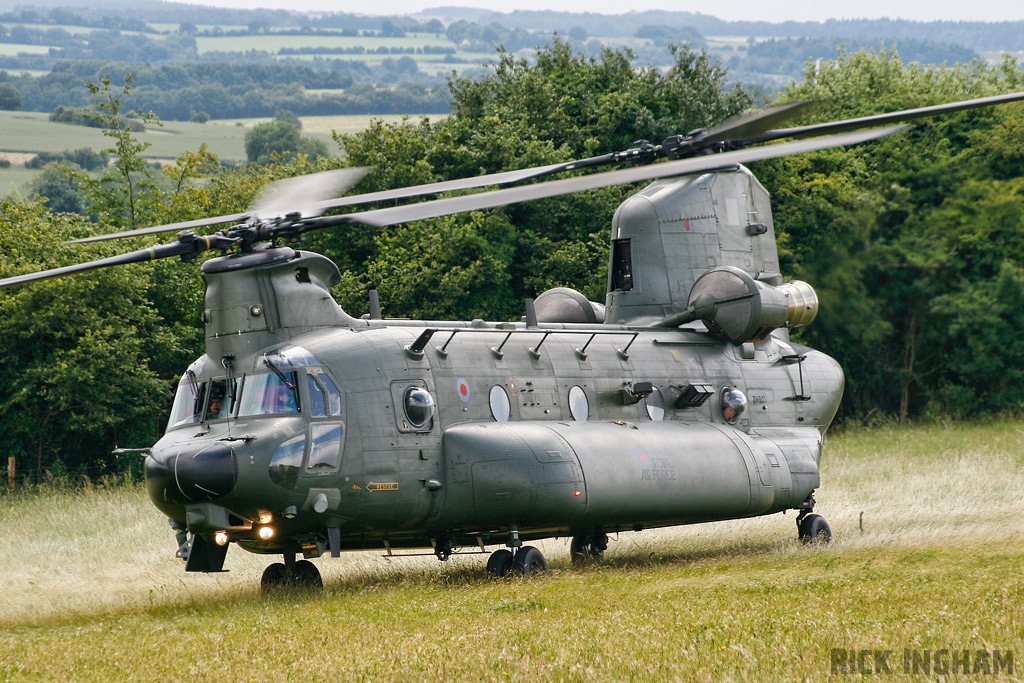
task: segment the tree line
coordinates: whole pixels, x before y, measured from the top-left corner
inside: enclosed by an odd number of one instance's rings
[[[759,162],[751,168],[771,193],[784,275],[811,282],[822,301],[819,318],[796,338],[838,358],[847,373],[847,389],[839,419],[967,417],[1021,409],[1024,289],[1024,109],[1020,104],[954,114],[922,122],[911,131],[863,146]],[[628,52],[607,50],[591,59],[556,41],[528,63],[506,52],[485,78],[450,80],[452,115],[442,121],[376,122],[360,134],[336,136],[344,156],[318,158],[272,151],[262,162],[229,169],[203,147],[158,172],[139,162],[141,149],[120,121],[122,99],[133,94],[103,81],[93,88],[106,116],[112,162],[100,176],[82,179],[87,215],[51,212],[40,199],[0,201],[0,277],[106,256],[145,244],[68,245],[70,239],[127,228],[243,211],[269,180],[350,165],[375,168],[356,191],[371,191],[586,157],[714,124],[751,107],[753,94],[727,82],[725,70],[705,52],[681,47],[670,70],[634,69]],[[169,261],[112,269],[0,291],[0,337],[9,372],[0,404],[0,435],[8,453],[36,468],[94,472],[125,466],[110,456],[112,446],[147,446],[163,428],[174,384],[187,364],[202,353],[202,286],[196,265]],[[519,319],[522,298],[559,285],[575,287],[594,300],[604,299],[611,215],[636,186],[613,188],[381,229],[353,228],[312,234],[305,246],[333,258],[344,274],[334,296],[354,316],[367,312],[367,290],[379,290],[386,315],[430,319]],[[931,68],[903,64],[893,53],[860,51],[811,66],[778,99],[821,102],[801,123],[841,119],[1024,89],[1024,70],[1012,59],[995,66]]]

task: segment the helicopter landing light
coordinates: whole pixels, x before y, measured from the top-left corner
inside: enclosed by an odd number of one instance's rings
[[[227,544],[229,540],[227,533],[223,531],[217,531],[214,536],[214,542],[219,546],[223,546]]]
[[[275,533],[274,529],[269,526],[263,526],[259,528],[258,533],[259,538],[265,541],[268,541],[274,537]]]
[[[265,511],[259,513],[259,523],[264,525],[269,524],[273,521],[273,517],[272,513]]]

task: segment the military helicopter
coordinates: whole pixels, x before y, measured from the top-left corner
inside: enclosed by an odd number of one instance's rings
[[[145,455],[147,493],[174,529],[187,572],[222,572],[229,545],[284,558],[268,566],[260,582],[265,591],[286,585],[322,587],[319,570],[309,559],[365,548],[400,556],[427,548],[442,561],[459,552],[489,553],[487,572],[496,577],[545,571],[548,561],[530,541],[567,536],[573,561],[599,560],[614,532],[758,516],[794,509],[800,540],[826,542],[832,537],[828,522],[813,512],[825,434],[843,397],[844,374],[833,358],[790,340],[788,330],[811,323],[819,306],[809,284],[782,279],[768,194],[744,163],[874,140],[904,130],[903,121],[1022,99],[1014,94],[783,130],[773,127],[805,110],[807,103],[784,105],[654,145],[644,140],[624,151],[561,164],[332,199],[357,183],[364,169],[347,169],[275,183],[252,211],[80,240],[113,239],[178,230],[177,240],[124,255],[1,280],[3,287],[100,268],[176,256],[188,261],[211,249],[223,253],[202,263],[206,352],[186,369],[178,385],[165,435]],[[311,230],[357,225],[383,226],[619,184],[655,181],[621,204],[612,219],[607,297],[602,305],[569,288],[555,288],[527,302],[520,322],[428,321],[384,318],[372,292],[368,316],[351,317],[330,296],[341,275],[330,259],[287,245]],[[328,208],[507,184],[583,168],[628,163],[633,167],[364,211],[324,216]],[[212,235],[197,235],[192,229],[228,223]],[[784,137],[794,141],[751,148]]]

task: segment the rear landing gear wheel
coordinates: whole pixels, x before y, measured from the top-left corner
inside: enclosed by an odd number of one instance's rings
[[[510,574],[513,568],[513,555],[508,549],[500,549],[491,554],[487,563],[487,572],[493,578],[503,578]]]
[[[524,576],[530,576],[548,571],[548,565],[542,553],[534,547],[530,546],[521,546],[514,556],[513,567],[516,572]]]
[[[604,552],[607,548],[608,538],[606,534],[600,531],[594,534],[582,534],[573,537],[570,546],[570,552],[572,561],[575,566],[581,566],[591,561],[600,561],[603,557]]]
[[[808,514],[798,521],[798,526],[799,538],[803,544],[827,545],[831,542],[832,538],[830,527],[825,519],[821,516],[817,514]]]

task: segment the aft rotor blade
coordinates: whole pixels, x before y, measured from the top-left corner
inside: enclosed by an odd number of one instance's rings
[[[595,159],[604,159],[610,154],[588,159],[491,174],[467,178],[438,182],[344,197],[315,203],[312,206],[321,211],[328,209],[386,200],[401,199],[428,194],[434,194],[452,191],[512,183],[574,169],[593,164]]]
[[[1009,94],[975,99],[883,114],[812,125],[769,131],[763,135],[744,141],[746,145],[786,138],[803,138],[813,136],[838,133],[869,127],[897,123],[975,108],[1016,101],[1024,99],[1024,91]]]
[[[177,256],[192,258],[211,248],[222,248],[235,242],[219,235],[199,236],[189,233],[179,237],[177,241],[89,262],[72,265],[8,278],[0,280],[0,288],[89,271],[114,266],[136,263]]]
[[[730,119],[709,130],[702,140],[711,141],[738,141],[756,137],[770,131],[776,126],[785,121],[798,117],[810,108],[819,103],[815,101],[801,101],[768,107],[747,115],[741,115]]]
[[[433,194],[451,191],[512,183],[598,163],[610,154],[587,159],[447,181],[438,182],[319,201],[306,201],[302,208],[308,216],[314,216],[332,208]],[[142,236],[229,223],[235,223],[247,220],[258,214],[265,216],[271,212],[265,206],[254,211],[156,226],[74,240],[69,243],[84,243]],[[291,211],[300,207],[284,202],[272,205],[278,210]],[[298,185],[304,176],[291,179]]]
[[[896,126],[874,130],[844,134],[804,141],[797,141],[670,162],[552,181],[548,182],[414,204],[319,219],[307,229],[313,229],[348,223],[357,223],[378,227],[568,194],[581,191],[681,175],[702,173],[744,163],[866,142],[905,130],[907,126]]]

